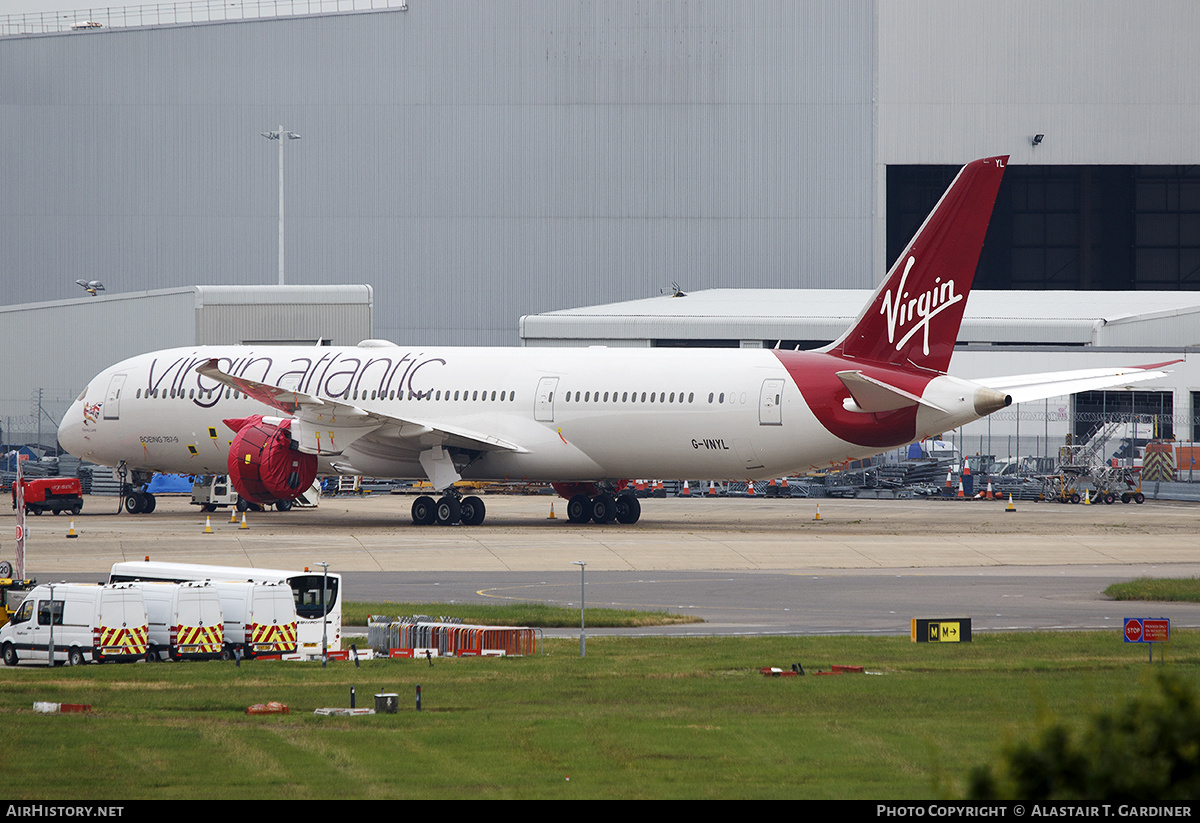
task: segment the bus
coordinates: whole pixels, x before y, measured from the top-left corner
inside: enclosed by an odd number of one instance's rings
[[[149,581],[180,582],[199,580],[263,582],[286,582],[292,589],[297,616],[297,652],[285,659],[320,659],[324,631],[330,651],[340,649],[342,624],[341,575],[306,569],[300,571],[164,562],[146,560],[115,563],[112,567],[109,582]],[[322,601],[325,607],[323,620]]]

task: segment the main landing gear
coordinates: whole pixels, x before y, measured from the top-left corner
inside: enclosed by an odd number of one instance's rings
[[[415,500],[412,507],[412,517],[414,525],[451,525],[457,523],[468,526],[479,525],[484,521],[486,510],[483,500],[476,496],[461,497],[451,489],[446,491],[441,498],[435,501],[433,497],[422,495]]]
[[[640,517],[640,500],[631,492],[624,492],[617,494],[609,492],[600,492],[593,495],[581,493],[571,496],[568,502],[567,509],[568,520],[572,523],[607,523],[618,522],[624,524],[636,523]]]

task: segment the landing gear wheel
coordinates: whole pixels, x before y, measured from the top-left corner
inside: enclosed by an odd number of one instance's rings
[[[461,516],[461,505],[457,499],[448,495],[443,497],[437,502],[435,515],[436,521],[439,525],[450,525],[459,521]]]
[[[153,512],[156,507],[156,499],[153,494],[147,493],[142,493],[143,503],[141,513],[145,513],[148,514]]]
[[[430,496],[420,496],[414,501],[411,512],[413,521],[415,525],[429,525],[435,522],[436,514],[436,507],[435,502]]]
[[[246,500],[239,496],[239,497],[236,503],[236,507],[237,511],[243,513],[249,510],[251,504]]]
[[[610,523],[616,520],[617,514],[616,502],[613,495],[608,493],[601,493],[593,497],[590,502],[590,515],[592,520],[597,523]]]
[[[291,510],[293,506],[293,500],[279,500],[274,504],[278,512],[286,512]]]
[[[468,526],[473,526],[481,524],[485,517],[485,506],[483,501],[479,497],[473,496],[469,496],[460,501],[461,512],[460,519],[462,524]]]
[[[640,517],[640,502],[634,494],[630,493],[624,493],[616,496],[616,518],[619,523],[626,524],[636,523]]]
[[[591,518],[591,502],[588,496],[583,494],[579,494],[570,498],[567,507],[567,513],[569,522],[578,524],[588,522]]]
[[[124,504],[125,511],[131,514],[139,514],[143,512],[145,506],[144,495],[140,492],[135,491],[126,496]]]

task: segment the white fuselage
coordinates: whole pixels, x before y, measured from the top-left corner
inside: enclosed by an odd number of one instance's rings
[[[483,452],[461,472],[468,479],[566,481],[645,477],[705,479],[765,478],[829,465],[907,443],[859,445],[836,437],[814,414],[794,377],[771,350],[463,348],[412,348],[378,345],[350,347],[194,347],[161,351],[128,359],[97,375],[66,414],[59,430],[60,443],[74,455],[105,465],[175,473],[223,474],[233,433],[222,420],[278,412],[194,371],[213,357],[228,374],[355,407],[396,419],[337,453],[320,455],[320,471],[392,477],[426,477],[418,459],[427,427],[450,427],[482,433],[520,448]],[[913,440],[980,416],[966,404],[932,418],[922,409]],[[936,377],[928,387],[934,388],[954,378]]]

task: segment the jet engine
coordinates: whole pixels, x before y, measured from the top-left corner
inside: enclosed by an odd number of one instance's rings
[[[312,485],[317,472],[317,460],[315,455],[302,453],[293,447],[290,435],[291,420],[265,419],[259,414],[246,418],[228,419],[223,422],[236,432],[228,454],[228,475],[239,495],[245,500],[262,505],[268,505],[278,501],[291,501]]]

